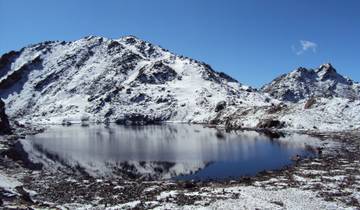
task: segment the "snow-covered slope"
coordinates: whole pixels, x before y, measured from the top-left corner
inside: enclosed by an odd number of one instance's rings
[[[293,102],[297,102],[300,100],[312,97],[327,97],[325,98],[337,97],[351,99],[360,99],[360,84],[338,74],[332,65],[330,63],[321,65],[318,69],[307,69],[301,67],[287,74],[282,75],[263,87],[261,91],[268,93],[272,96],[280,100]]]
[[[263,127],[264,123],[268,122],[265,127],[272,128],[280,128],[294,130],[307,130],[330,131],[340,131],[351,130],[360,128],[360,101],[341,98],[337,97],[331,98],[326,98],[321,97],[313,99],[313,103],[310,107],[306,107],[307,101],[303,100],[296,103],[289,102],[272,106],[260,106],[238,107],[226,108],[228,109],[222,111],[222,113],[218,119],[221,123],[225,123],[229,128],[246,128]]]
[[[23,48],[18,52],[13,51],[4,55],[0,59],[0,96],[7,103],[7,113],[11,118],[36,123],[60,123],[64,121],[78,121],[82,120],[99,121],[141,121],[141,123],[159,121],[206,122],[217,114],[215,108],[220,101],[225,101],[227,105],[263,105],[270,104],[271,100],[263,94],[242,85],[232,78],[223,73],[216,72],[207,64],[188,58],[176,55],[166,50],[132,36],[128,36],[115,40],[94,36],[90,36],[73,42],[58,41],[42,43]]]

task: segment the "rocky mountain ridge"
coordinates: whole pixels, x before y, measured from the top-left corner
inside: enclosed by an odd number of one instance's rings
[[[132,36],[128,36],[115,40],[95,36],[91,36],[72,42],[45,42],[27,47],[17,52],[11,52],[2,56],[0,60],[0,71],[2,76],[0,80],[0,97],[4,98],[7,105],[7,113],[11,118],[43,123],[58,123],[70,121],[86,121],[132,123],[152,123],[161,121],[206,122],[216,114],[215,107],[219,102],[224,101],[229,105],[254,104],[270,104],[270,100],[264,95],[244,86],[226,74],[214,71],[209,65],[186,57],[176,55],[160,47],[149,43]]]
[[[339,74],[333,66],[329,63],[321,65],[318,69],[308,69],[301,67],[287,74],[285,74],[275,79],[269,84],[263,86],[261,90],[280,100],[284,101],[297,102],[301,100],[313,97],[323,97],[327,98],[332,97],[338,97],[356,100],[360,99],[360,84]]]
[[[331,64],[325,64],[316,69],[299,68],[281,76],[259,90],[244,85],[224,73],[213,70],[208,64],[172,53],[167,50],[132,36],[126,36],[119,39],[111,39],[95,36],[90,36],[74,41],[50,41],[37,44],[4,54],[0,59],[0,97],[4,99],[7,108],[6,112],[10,119],[24,122],[50,124],[55,123],[69,124],[73,122],[116,122],[122,124],[147,124],[167,121],[178,122],[205,123],[226,125],[231,128],[250,127],[261,127],[297,129],[317,129],[328,130],[351,129],[360,127],[359,84],[340,75]]]

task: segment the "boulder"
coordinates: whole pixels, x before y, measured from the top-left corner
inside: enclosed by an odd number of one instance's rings
[[[226,108],[226,102],[225,101],[221,101],[217,103],[215,108],[215,112],[218,112]]]
[[[0,135],[9,134],[11,134],[11,130],[7,115],[6,116],[5,109],[5,104],[0,98]]]
[[[280,112],[286,108],[287,108],[287,105],[282,103],[275,105],[273,105],[267,109],[267,113],[270,114],[274,114]]]
[[[316,99],[315,98],[312,98],[308,99],[304,106],[304,109],[309,109],[316,103]]]
[[[266,129],[279,129],[284,127],[284,122],[279,121],[279,120],[270,119],[266,119],[262,121],[261,121],[257,124],[257,128]]]

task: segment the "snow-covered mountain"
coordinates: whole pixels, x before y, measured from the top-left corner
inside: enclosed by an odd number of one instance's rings
[[[269,105],[241,106],[236,106],[226,107],[214,120],[231,128],[249,127],[252,128],[257,127],[262,128],[266,127],[271,128],[279,128],[307,130],[350,130],[360,128],[360,84],[353,81],[338,74],[331,64],[324,64],[316,69],[310,69],[300,68],[277,78],[269,84],[264,86],[261,90],[264,94],[269,94],[269,98],[275,98],[282,102]]]
[[[89,36],[76,41],[49,41],[29,46],[17,51],[12,51],[3,55],[0,59],[0,96],[6,104],[6,112],[10,119],[34,123],[62,123],[86,121],[144,124],[165,121],[222,124],[235,128],[244,127],[269,127],[299,129],[339,130],[360,128],[360,84],[338,74],[332,65],[325,64],[316,69],[299,68],[274,80],[259,91],[241,84],[226,74],[214,71],[208,64],[172,53],[160,47],[132,36],[128,36],[118,39],[111,39],[95,36]]]
[[[315,97],[323,97],[327,98],[336,97],[351,99],[360,99],[360,84],[353,81],[339,74],[330,63],[321,65],[318,69],[307,69],[301,67],[287,74],[282,75],[274,80],[269,84],[265,85],[262,89],[263,92],[268,93],[272,96],[280,100],[293,102],[297,102],[300,100]]]
[[[39,123],[57,123],[65,121],[96,121],[139,122],[143,123],[158,121],[206,122],[217,114],[216,104],[220,104],[220,108],[227,105],[263,105],[270,104],[271,100],[263,94],[241,84],[226,74],[214,71],[209,65],[192,59],[174,54],[160,47],[139,39],[133,36],[128,36],[115,40],[94,36],[90,36],[79,40],[70,42],[60,41],[45,42],[7,53],[0,58],[0,96],[7,103],[7,114],[14,119]]]

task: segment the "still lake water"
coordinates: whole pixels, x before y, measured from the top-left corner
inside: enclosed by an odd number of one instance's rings
[[[74,125],[68,127],[60,126],[51,126],[43,133],[28,137],[21,141],[23,148],[32,162],[41,164],[49,169],[65,168],[80,169],[93,176],[114,176],[125,172],[140,175],[147,175],[161,179],[193,179],[197,180],[234,178],[245,175],[254,175],[261,171],[281,168],[292,163],[291,158],[296,155],[306,157],[315,155],[306,150],[303,139],[311,137],[295,135],[273,140],[256,132],[248,131],[233,133],[228,133],[212,128],[206,128],[201,125],[171,124],[143,126],[123,126],[112,124],[108,126],[100,125],[92,125],[85,127]]]

